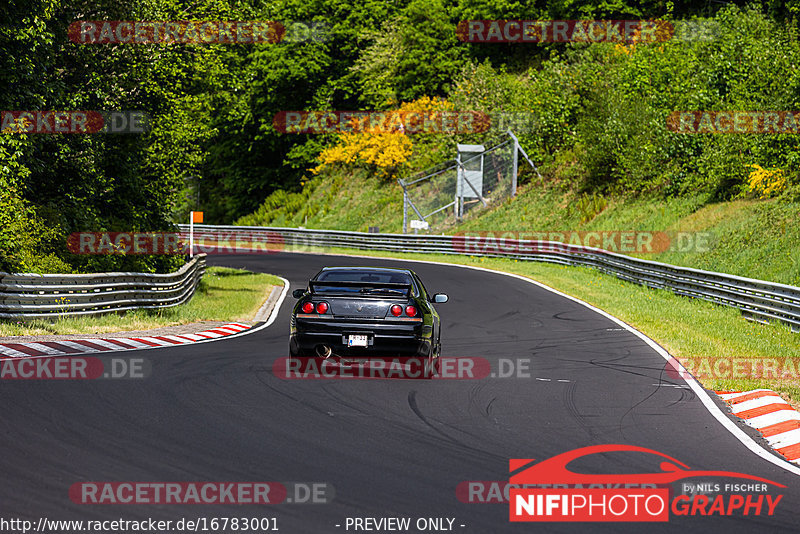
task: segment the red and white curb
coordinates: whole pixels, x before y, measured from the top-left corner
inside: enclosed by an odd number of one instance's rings
[[[188,344],[229,336],[250,329],[249,325],[238,323],[229,323],[222,326],[191,334],[156,336],[95,338],[53,341],[9,343],[0,343],[0,359],[71,355],[78,354],[125,350],[136,350]]]
[[[731,408],[733,414],[743,419],[745,423],[759,431],[773,448],[788,460],[796,464],[800,464],[800,413],[773,391],[766,388],[743,392],[716,392]]]

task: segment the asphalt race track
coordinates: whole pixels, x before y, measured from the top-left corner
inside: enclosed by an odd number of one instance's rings
[[[165,519],[208,517],[276,517],[280,533],[344,533],[347,517],[454,517],[453,531],[471,533],[555,531],[760,532],[797,531],[800,489],[796,476],[756,456],[718,422],[682,382],[664,373],[665,360],[642,340],[605,317],[577,303],[523,281],[497,274],[443,265],[411,263],[430,291],[450,294],[450,302],[436,306],[442,318],[444,357],[482,357],[492,362],[530,360],[526,377],[489,377],[478,380],[285,380],[273,375],[272,362],[287,355],[288,323],[294,299],[288,294],[273,325],[254,333],[223,341],[138,352],[152,362],[152,374],[148,379],[67,381],[45,380],[0,382],[2,437],[0,444],[0,516],[33,519]],[[511,524],[507,504],[459,502],[455,490],[462,481],[507,481],[509,458],[545,459],[578,447],[609,443],[639,445],[670,455],[696,469],[737,471],[770,479],[787,486],[774,516],[671,517],[668,524],[581,523]],[[77,505],[68,498],[70,485],[84,481],[263,481],[325,483],[336,492],[329,504],[221,505]],[[209,263],[279,274],[299,288],[324,265],[403,265],[399,261],[296,254],[209,257]],[[645,461],[610,462],[606,472],[647,471]],[[601,468],[586,464],[587,473]]]

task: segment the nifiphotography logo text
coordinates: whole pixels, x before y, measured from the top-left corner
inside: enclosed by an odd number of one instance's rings
[[[586,447],[564,453],[540,462],[529,459],[515,459],[510,461],[509,519],[513,522],[668,522],[671,514],[677,516],[751,516],[772,515],[784,495],[767,493],[769,487],[786,488],[781,484],[759,477],[739,472],[695,470],[676,459],[654,450],[636,446],[611,444]],[[569,470],[567,464],[580,459],[583,466],[590,455],[621,452],[654,455],[660,458],[660,472],[636,474],[585,474]],[[673,496],[668,485],[680,481],[683,493]],[[682,482],[686,479],[703,478],[703,483]],[[721,483],[707,481],[723,477],[732,481]],[[746,483],[734,482],[733,479],[746,480]],[[640,485],[633,489],[626,485]]]

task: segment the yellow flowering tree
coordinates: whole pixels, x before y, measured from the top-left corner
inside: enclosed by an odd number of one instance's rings
[[[384,126],[372,130],[361,128],[354,122],[350,125],[357,131],[339,133],[337,142],[334,146],[324,149],[317,158],[319,165],[310,172],[317,174],[327,167],[339,164],[352,166],[361,165],[373,166],[379,176],[386,178],[394,178],[399,168],[407,162],[413,151],[413,144],[411,139],[403,130]],[[409,112],[423,112],[431,113],[448,109],[448,103],[443,99],[423,97],[414,101],[402,104],[396,111],[402,116]],[[392,112],[386,112],[386,117],[391,117]]]
[[[757,164],[748,165],[748,167],[755,169],[750,174],[748,179],[747,188],[748,192],[756,194],[759,198],[764,199],[775,196],[785,191],[788,186],[788,182],[786,177],[781,169],[765,169]]]

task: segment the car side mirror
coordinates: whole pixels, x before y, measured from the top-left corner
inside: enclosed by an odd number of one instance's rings
[[[292,294],[293,298],[297,299],[302,298],[306,291],[307,290],[301,288],[293,290]]]
[[[438,293],[433,295],[432,302],[437,303],[444,303],[448,301],[449,299],[448,295],[443,293]]]

